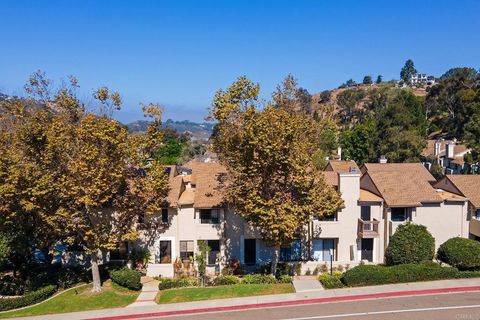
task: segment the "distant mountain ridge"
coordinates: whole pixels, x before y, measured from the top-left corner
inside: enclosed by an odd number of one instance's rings
[[[190,132],[194,138],[199,139],[208,139],[211,135],[214,127],[214,123],[206,123],[208,122],[200,123],[194,122],[187,120],[180,121],[176,121],[169,119],[163,122],[162,126],[167,127],[174,129],[179,133]],[[127,124],[129,131],[134,132],[140,132],[145,131],[150,122],[145,120],[139,120]]]

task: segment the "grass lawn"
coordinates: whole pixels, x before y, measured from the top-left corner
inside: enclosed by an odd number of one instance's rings
[[[194,301],[216,299],[220,299],[241,297],[274,294],[292,293],[295,292],[292,284],[239,284],[237,285],[197,288],[183,288],[160,291],[156,298],[156,302],[160,304],[165,303],[173,303]]]
[[[0,313],[0,319],[5,318],[29,316],[48,314],[81,311],[125,306],[134,302],[139,294],[139,292],[129,290],[115,285],[109,281],[104,284],[102,293],[90,293],[92,285],[88,285],[68,291],[57,296],[50,300],[35,306],[25,308],[25,309]]]

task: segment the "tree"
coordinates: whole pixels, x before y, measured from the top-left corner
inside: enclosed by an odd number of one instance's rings
[[[3,234],[0,234],[0,266],[7,261],[8,258],[10,254],[10,245],[9,245],[7,237]]]
[[[347,87],[351,87],[356,86],[356,82],[352,79],[348,79],[350,80],[347,80],[345,84]]]
[[[42,96],[44,104],[37,107],[16,102],[3,104],[1,136],[0,153],[0,177],[0,231],[15,231],[15,236],[20,238],[12,243],[23,243],[23,250],[32,246],[46,248],[54,241],[62,241],[81,244],[90,256],[92,265],[93,291],[101,291],[97,255],[100,251],[114,249],[119,241],[136,239],[140,226],[136,223],[139,214],[152,215],[159,211],[168,190],[167,177],[161,164],[151,160],[154,151],[161,141],[160,125],[161,110],[158,105],[151,104],[143,107],[146,114],[155,119],[145,133],[130,135],[124,126],[109,117],[114,109],[118,109],[121,101],[119,94],[102,87],[93,94],[101,104],[101,115],[87,113],[75,94],[74,88],[60,88],[53,97],[47,97],[45,87],[37,84],[50,83],[42,78],[44,74],[38,73],[28,82],[33,96],[32,103],[37,103],[35,96]]]
[[[339,143],[342,148],[343,157],[347,159],[351,159],[357,162],[357,164],[362,165],[363,163],[377,161],[379,154],[377,147],[378,145],[378,136],[376,122],[373,116],[371,115],[362,123],[356,125],[352,128],[346,129],[340,134],[340,141]]]
[[[464,136],[464,140],[469,148],[471,148],[473,152],[471,152],[472,157],[471,161],[480,161],[480,157],[478,156],[480,153],[480,138],[479,140],[480,134],[480,103],[476,103],[471,106],[471,108],[474,109],[470,119],[465,126],[464,131],[465,132]],[[477,157],[473,157],[474,154]]]
[[[365,93],[362,89],[352,88],[341,92],[337,95],[338,113],[340,117],[340,122],[345,125],[349,125],[354,123],[357,121],[358,111],[357,105],[359,101],[365,97]]]
[[[385,258],[387,265],[392,265],[412,263],[420,263],[426,261],[430,261],[433,259],[435,247],[435,240],[425,226],[421,225],[418,225],[408,222],[399,226],[391,238],[385,253]]]
[[[326,103],[330,101],[331,97],[331,91],[327,90],[325,90],[320,93],[320,100],[322,103]]]
[[[376,80],[376,84],[381,84],[383,80],[383,76],[382,75],[378,75]]]
[[[298,81],[292,74],[288,74],[281,83],[277,86],[276,91],[272,94],[272,98],[276,105],[281,105],[290,112],[296,112],[300,111],[304,113],[310,113],[311,103],[312,97],[305,88],[298,87]]]
[[[404,67],[402,68],[400,73],[400,77],[403,81],[408,82],[410,76],[416,74],[417,72],[416,68],[415,70],[414,62],[410,59],[408,59],[405,63]]]
[[[425,113],[430,123],[429,132],[437,131],[441,131],[448,137],[452,138],[463,139],[464,131],[465,127],[475,112],[478,108],[478,103],[480,100],[480,74],[474,68],[455,68],[448,70],[445,74],[440,77],[440,81],[430,89],[425,100]]]
[[[290,100],[274,98],[274,104],[268,104],[263,110],[258,103],[260,86],[241,76],[227,90],[219,90],[214,96],[210,116],[218,122],[218,132],[214,139],[213,146],[221,161],[227,168],[229,179],[227,187],[227,201],[232,204],[236,212],[250,224],[257,228],[267,243],[275,248],[272,263],[272,274],[275,274],[281,245],[290,245],[296,234],[310,219],[311,215],[324,215],[336,211],[342,203],[340,196],[334,189],[325,183],[323,176],[313,165],[312,156],[318,148],[318,128],[316,122],[309,116],[299,113],[292,113]],[[289,93],[276,90],[275,97],[284,97]]]
[[[373,84],[373,81],[371,76],[369,75],[368,75],[363,78],[363,82],[361,82],[365,85],[369,85]]]

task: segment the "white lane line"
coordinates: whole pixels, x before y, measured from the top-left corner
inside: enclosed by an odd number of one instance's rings
[[[381,311],[363,312],[359,313],[339,314],[334,315],[314,316],[310,317],[290,318],[279,319],[281,320],[309,320],[320,319],[337,318],[354,317],[372,315],[388,314],[401,313],[419,312],[426,311],[447,310],[458,309],[465,309],[480,308],[480,305],[468,305],[464,306],[460,306],[438,307],[427,308],[409,309],[391,310]]]

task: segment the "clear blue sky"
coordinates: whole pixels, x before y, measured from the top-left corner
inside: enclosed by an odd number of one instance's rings
[[[397,78],[400,69],[406,59],[412,58],[419,71],[439,76],[450,67],[461,66],[480,67],[480,1],[405,1],[319,1],[179,1],[84,1],[31,1],[14,0],[1,2],[0,37],[0,92],[11,94],[22,94],[22,87],[29,74],[40,68],[59,83],[61,78],[73,73],[80,81],[82,97],[89,101],[91,89],[104,85],[121,92],[125,102],[123,109],[115,116],[122,121],[127,122],[141,118],[138,102],[160,102],[166,109],[165,118],[203,120],[215,90],[228,86],[238,75],[245,75],[261,84],[264,96],[268,97],[280,80],[288,73],[295,75],[302,86],[312,93],[337,86],[349,78],[361,81],[365,74],[382,74],[386,79]]]

